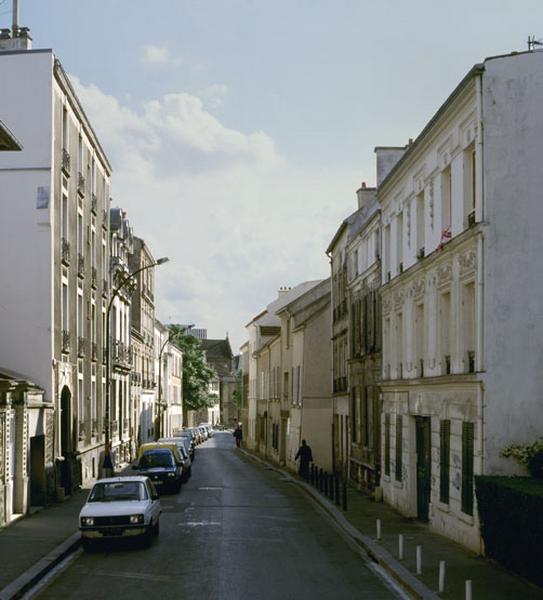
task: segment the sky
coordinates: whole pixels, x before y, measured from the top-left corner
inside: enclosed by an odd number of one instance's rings
[[[20,0],[20,25],[29,27],[35,48],[53,48],[69,75],[113,168],[112,187],[113,205],[126,209],[135,234],[145,239],[155,257],[168,256],[171,261],[157,268],[156,313],[161,322],[195,323],[215,339],[229,335],[234,353],[245,340],[245,324],[276,297],[278,288],[329,276],[329,265],[325,250],[342,220],[356,209],[356,191],[362,181],[375,184],[374,146],[402,145],[415,138],[471,66],[489,56],[525,49],[528,34],[543,38],[543,2],[486,0],[379,0]],[[11,26],[11,0],[0,0],[0,27]]]

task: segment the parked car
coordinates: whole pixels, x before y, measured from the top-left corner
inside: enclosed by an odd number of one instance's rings
[[[158,440],[158,443],[162,445],[171,444],[175,444],[178,448],[181,459],[181,463],[183,468],[183,481],[187,481],[191,474],[192,461],[189,455],[185,446],[184,438],[176,437],[171,438],[162,438]]]
[[[191,434],[184,431],[180,431],[182,432],[178,432],[173,436],[177,439],[181,439],[185,445],[185,447],[190,456],[192,462],[194,462],[195,454],[195,445],[193,436]]]
[[[159,532],[159,522],[161,511],[160,503],[156,490],[148,478],[143,476],[126,476],[99,480],[95,483],[79,516],[79,528],[81,533],[83,549],[88,550],[94,541],[135,537],[141,537],[150,543],[153,536],[157,536]]]
[[[205,427],[201,426],[199,426],[198,429],[200,431],[203,441],[207,440],[208,438],[208,433]]]
[[[166,447],[171,449],[174,455],[176,462],[182,463],[182,457],[178,447],[177,443],[173,442],[164,442],[158,441],[156,442],[148,442],[143,444],[139,447],[138,452],[137,459],[139,460],[143,454],[145,452],[149,450],[164,447]]]
[[[201,423],[200,422],[199,427],[204,427],[207,433],[208,437],[212,437],[214,432],[213,429],[213,427],[211,423]]]
[[[166,491],[171,491],[178,492],[181,488],[183,473],[182,463],[177,461],[173,451],[170,447],[164,446],[146,450],[142,454],[134,468],[141,474],[148,476],[159,492]]]

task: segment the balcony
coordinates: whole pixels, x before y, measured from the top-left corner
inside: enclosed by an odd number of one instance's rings
[[[78,255],[77,268],[78,276],[80,277],[84,277],[85,265],[85,259],[83,255],[79,253]]]
[[[132,353],[131,348],[118,340],[113,340],[110,345],[111,351],[111,355],[113,364],[121,368],[132,368]]]
[[[81,172],[78,172],[77,186],[77,190],[80,195],[84,197],[85,191],[85,178]]]
[[[67,239],[63,237],[61,240],[61,258],[62,262],[66,265],[70,265],[70,244]]]
[[[96,289],[97,285],[97,272],[96,267],[92,266],[91,269],[91,284],[92,288]]]
[[[64,148],[62,150],[62,155],[61,159],[62,163],[62,169],[66,176],[70,176],[71,164],[71,160],[69,152]]]
[[[62,330],[61,349],[63,353],[69,353],[70,349],[70,334],[69,330]]]
[[[91,196],[91,210],[96,216],[97,212],[97,208],[98,204],[97,197],[95,193],[92,193]]]
[[[87,352],[87,341],[85,337],[79,336],[78,338],[78,342],[77,346],[78,350],[78,356],[81,357],[85,357]]]

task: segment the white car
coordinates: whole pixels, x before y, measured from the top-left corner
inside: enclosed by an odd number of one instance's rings
[[[153,536],[157,536],[159,532],[159,522],[161,511],[160,503],[157,493],[149,479],[143,476],[131,476],[100,479],[95,483],[79,516],[79,525],[84,549],[89,549],[93,541],[125,538],[138,536],[143,538],[150,543]]]

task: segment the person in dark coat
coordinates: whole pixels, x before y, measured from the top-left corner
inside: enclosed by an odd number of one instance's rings
[[[106,478],[114,476],[115,464],[115,458],[110,443],[106,443],[104,451],[102,461],[102,477]]]
[[[236,447],[240,447],[243,435],[242,430],[240,425],[238,425],[234,431],[233,435],[236,441]]]
[[[295,457],[295,460],[300,460],[299,469],[299,473],[302,478],[307,480],[309,477],[309,465],[313,460],[311,448],[307,445],[306,440],[302,440],[301,445]]]

